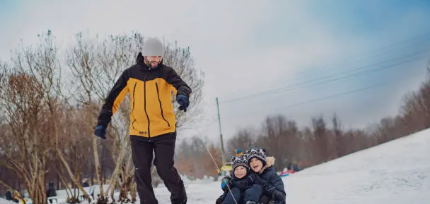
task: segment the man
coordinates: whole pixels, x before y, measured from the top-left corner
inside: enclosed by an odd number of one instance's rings
[[[176,100],[180,105],[179,110],[185,111],[189,105],[189,97],[191,93],[191,89],[172,68],[163,64],[163,57],[164,47],[161,41],[156,38],[149,38],[144,43],[142,53],[139,53],[136,64],[125,70],[117,81],[107,97],[98,118],[98,124],[95,130],[95,135],[104,139],[106,134],[106,128],[115,113],[126,95],[129,94],[131,107],[130,116],[131,123],[129,127],[133,161],[135,168],[135,178],[141,204],[158,204],[151,183],[151,174],[150,169],[153,156],[153,152],[155,152],[154,164],[160,177],[164,182],[165,185],[171,193],[171,200],[172,204],[185,204],[187,200],[184,184],[174,166],[174,158],[176,135],[176,121],[172,101],[172,93],[176,95]]]

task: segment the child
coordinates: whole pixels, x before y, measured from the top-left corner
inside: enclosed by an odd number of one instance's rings
[[[259,201],[262,194],[263,190],[267,186],[256,174],[251,171],[247,163],[247,155],[243,155],[239,156],[232,156],[233,168],[231,179],[225,188],[224,194],[219,197],[216,202],[218,204],[233,204],[238,203],[255,204]]]
[[[268,182],[269,187],[264,193],[263,200],[262,198],[263,203],[267,203],[266,199],[269,200],[273,198],[276,202],[274,203],[281,204],[286,204],[286,195],[285,191],[284,184],[281,178],[275,171],[273,166],[274,164],[274,157],[266,157],[266,153],[265,149],[261,148],[251,148],[244,153],[248,155],[248,164],[253,172],[255,172],[262,179]]]

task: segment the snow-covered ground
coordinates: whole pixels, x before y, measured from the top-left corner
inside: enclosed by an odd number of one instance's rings
[[[364,204],[379,204],[383,203],[396,204],[430,204],[430,129],[365,150],[313,167],[283,178],[286,188],[288,204]],[[197,181],[185,181],[190,204],[200,204],[215,203],[216,198],[221,194],[220,183],[208,179]],[[170,203],[169,199],[170,195],[163,184],[154,189],[160,203]]]
[[[430,130],[427,130],[402,138],[365,150],[338,159],[333,161],[310,168],[285,179],[286,189],[288,193],[287,202],[293,204],[334,204],[338,203],[359,204],[378,204],[382,203],[397,204],[425,204],[430,203]]]
[[[15,203],[2,198],[0,198],[0,204],[17,204]]]

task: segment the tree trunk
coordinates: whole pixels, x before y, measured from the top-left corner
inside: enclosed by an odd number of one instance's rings
[[[70,167],[64,158],[61,151],[58,148],[57,150],[58,154],[65,167],[69,174],[69,175],[73,182],[76,186],[78,188],[83,192],[85,197],[87,198],[90,203],[91,201],[91,199],[87,193],[79,183],[73,174],[70,168]]]

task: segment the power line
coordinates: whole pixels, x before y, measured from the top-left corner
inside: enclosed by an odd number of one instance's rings
[[[402,46],[411,46],[415,43],[419,43],[419,45],[417,46],[412,46],[415,48],[425,44],[426,43],[430,42],[430,32],[427,31],[415,36],[411,37],[405,39],[389,45],[384,46],[366,53],[356,56],[356,58],[359,58],[353,60],[348,63],[344,63],[344,65],[349,65],[353,63],[351,62],[358,61],[359,61],[363,59],[370,58],[380,55],[381,54],[390,53],[392,52],[381,52],[383,51],[392,48],[398,47],[402,48]],[[308,76],[308,77],[316,74],[318,72],[312,71],[312,73],[311,74],[303,75],[303,73],[307,73],[302,71],[302,76]],[[301,78],[299,73],[293,80],[296,79]],[[230,99],[228,101],[232,101],[237,99]],[[326,68],[330,65],[325,65]],[[365,56],[370,55],[369,57],[365,57]],[[390,51],[394,49],[391,49],[387,51]],[[227,101],[224,101],[224,103],[227,102]],[[364,57],[364,58],[360,58],[360,57]],[[337,64],[341,64],[343,63],[339,63]],[[337,67],[333,67],[333,69],[335,68]],[[371,54],[374,53],[376,54]],[[323,71],[326,72],[328,71]],[[279,87],[282,88],[284,87]]]
[[[427,54],[430,50],[428,49],[423,49],[416,53],[403,56],[370,65],[359,67],[353,70],[341,72],[333,75],[330,75],[312,80],[302,83],[289,85],[268,90],[237,98],[224,101],[223,104],[229,103],[240,100],[246,99],[257,96],[269,94],[278,92],[285,89],[289,91],[297,89],[303,87],[303,85],[310,84],[314,83],[314,85],[331,82],[335,81],[340,80],[361,74],[369,72],[379,71],[385,69],[394,67],[398,65],[422,59],[427,57]],[[371,67],[375,65],[380,65],[392,61],[396,60],[402,58],[406,58],[393,64],[386,66],[379,67],[371,69],[362,69],[367,67]],[[352,71],[357,71],[357,72],[347,75],[331,79],[329,77],[335,77],[344,73],[349,73]],[[329,78],[328,80],[317,82],[320,80],[327,79],[325,78]],[[422,55],[414,56],[418,54]]]
[[[313,103],[330,99],[339,97],[356,93],[372,89],[390,84],[403,80],[404,80],[421,76],[422,78],[423,74],[421,73],[419,74],[411,75],[406,77],[402,77],[380,83],[365,87],[344,92],[331,95],[324,97],[319,98],[301,102],[280,107],[274,107],[277,109],[284,108],[288,108],[295,107],[307,104]],[[257,113],[255,112],[246,112],[249,113]]]
[[[408,76],[404,77],[400,77],[395,79],[379,83],[373,85],[351,90],[348,91],[335,94],[310,100],[297,103],[284,106],[283,106],[274,107],[273,111],[274,109],[287,108],[295,107],[327,100],[357,93],[362,92],[380,87],[404,80],[417,77],[421,77],[427,73],[427,71],[425,74],[421,73]],[[208,125],[202,126],[196,126],[184,128],[180,128],[183,130],[195,129],[202,128],[206,128],[216,124],[213,123]],[[253,114],[257,113],[257,111],[253,111],[251,112],[245,112],[244,114],[236,115],[243,117],[244,115]],[[187,139],[187,140],[192,137],[187,137],[183,138],[180,139]],[[215,118],[212,120],[215,121]],[[269,112],[269,109],[268,111],[265,112]]]
[[[330,66],[334,67],[336,64],[340,66],[341,65],[343,66],[352,64],[352,63],[366,59],[386,54],[390,54],[393,50],[388,50],[391,52],[383,52],[383,51],[391,48],[392,49],[398,47],[402,48],[402,45],[405,46],[411,46],[415,44],[415,43],[419,43],[419,45],[423,45],[424,43],[428,43],[430,38],[430,32],[424,32],[426,33],[422,34],[408,38],[404,40],[385,46],[366,53],[356,56],[356,59],[353,59],[348,62],[342,63],[334,63],[330,65],[328,64],[327,64],[322,67],[330,67]],[[312,71],[306,71],[308,72],[302,72],[302,74],[305,74],[309,72],[312,72],[311,75],[316,73]],[[409,43],[407,42],[411,42],[412,43],[408,44],[403,45],[405,43]],[[297,76],[300,77],[300,74]],[[417,47],[419,46],[415,46],[413,47]]]
[[[426,43],[430,42],[430,32],[425,32],[418,35],[411,37],[405,39],[376,49],[368,52],[363,53],[359,55],[355,56],[355,59],[353,59],[348,62],[327,64],[321,67],[332,67],[330,70],[337,68],[337,66],[346,66],[361,61],[365,59],[371,59],[377,56],[383,55],[386,54],[391,54],[393,51],[393,49],[397,49],[404,50],[403,47],[412,46],[416,48]],[[297,79],[305,77],[314,76],[320,73],[313,71],[315,70],[309,70],[300,73],[292,80]],[[383,52],[383,51],[388,49],[389,52]],[[415,44],[418,43],[417,47],[413,44]],[[327,70],[326,70],[322,72],[327,72]],[[234,92],[230,93],[233,94]]]
[[[383,64],[397,59],[412,56],[418,54],[425,53],[429,51],[430,51],[430,50],[422,50],[419,52],[411,55],[405,56],[400,57],[369,65],[365,66],[359,67],[353,70],[341,72],[336,74],[326,76],[309,81],[297,84],[293,84],[268,90],[257,93],[242,97],[239,97],[235,99],[232,99],[224,101],[224,103],[231,102],[262,94],[263,94],[274,91],[292,87],[297,86],[304,85],[308,83],[310,83],[323,79],[335,76],[344,73],[348,73],[352,71],[358,70],[358,71],[363,68],[370,67],[377,65]],[[371,69],[367,69],[364,71],[360,71],[363,72],[372,71],[376,71],[387,68],[388,67],[381,67],[383,68]],[[402,62],[394,64],[394,66],[398,64],[401,64],[405,62],[410,62],[410,60],[407,60]],[[357,75],[360,73],[355,73],[344,78],[349,78],[348,77],[350,76]],[[416,59],[420,59],[427,56],[425,55],[419,57]],[[339,79],[343,79],[343,78],[339,78]]]
[[[426,58],[426,56],[421,56],[413,59],[411,59],[399,62],[386,66],[381,67],[377,69],[368,70],[364,70],[360,72],[340,77],[329,79],[324,81],[320,81],[312,84],[310,85],[317,85],[324,84],[349,78],[360,75],[365,73],[370,72],[380,71],[385,69],[394,68],[392,69],[403,68],[401,67],[396,67],[399,65],[415,61],[421,59]],[[306,86],[301,86],[294,88],[292,88],[287,90],[283,90],[283,92],[294,90],[306,87]],[[274,94],[278,93],[278,91],[274,91]]]
[[[397,78],[396,80],[392,80],[380,83],[370,86],[365,87],[358,89],[353,90],[337,94],[332,95],[325,97],[312,100],[295,104],[289,105],[285,107],[293,107],[311,103],[319,101],[325,100],[342,96],[351,94],[368,90],[378,87],[384,86],[398,81],[422,76],[422,74],[418,74],[416,75],[409,76],[407,77]]]

